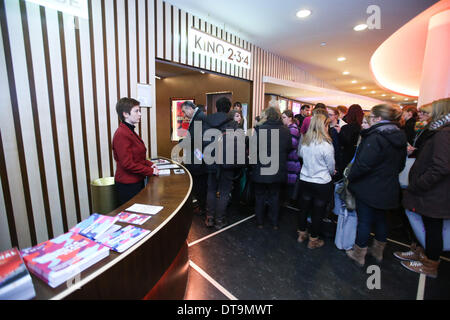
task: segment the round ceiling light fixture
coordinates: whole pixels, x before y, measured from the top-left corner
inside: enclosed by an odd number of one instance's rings
[[[341,74],[346,75],[350,74],[350,72],[349,71],[345,71]]]
[[[346,58],[344,57],[339,57],[338,56],[337,61],[341,62],[346,60]]]
[[[353,29],[356,31],[362,31],[368,28],[367,24],[358,24],[360,25],[356,25]]]
[[[357,80],[352,80],[351,82],[352,84],[356,84],[357,82]]]
[[[365,90],[367,88],[364,86],[360,89]]]
[[[305,18],[311,15],[311,11],[307,9],[301,9],[303,10],[299,10],[296,14],[297,17],[300,18]]]

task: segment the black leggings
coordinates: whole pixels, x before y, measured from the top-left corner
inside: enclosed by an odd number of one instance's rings
[[[331,197],[333,190],[333,183],[322,184],[312,183],[304,181],[301,181],[300,190],[300,210],[298,224],[298,231],[306,231],[308,213],[311,212],[311,228],[310,233],[311,237],[316,238],[321,232],[322,219],[326,216],[326,209]]]
[[[439,219],[427,217],[422,215],[422,219],[424,224],[426,236],[425,234],[425,253],[428,259],[432,260],[437,261],[442,253],[443,249],[443,237],[442,233],[443,229],[443,219]]]

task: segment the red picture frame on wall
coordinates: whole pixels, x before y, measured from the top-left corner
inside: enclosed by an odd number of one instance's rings
[[[189,101],[195,104],[195,99],[191,98],[170,98],[171,112],[171,141],[178,141],[182,139],[182,138],[186,136],[189,125],[189,119],[185,118],[181,108],[181,106],[185,101]]]

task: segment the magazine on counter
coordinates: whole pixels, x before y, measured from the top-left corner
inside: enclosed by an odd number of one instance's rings
[[[106,234],[100,237],[98,241],[104,245],[107,246],[113,250],[120,253],[126,250],[150,233],[150,230],[143,229],[133,226],[129,225],[118,230],[112,233]]]
[[[54,288],[60,285],[73,277],[97,262],[105,258],[109,255],[109,248],[77,233],[69,232],[30,248],[22,250],[21,254],[29,270]]]
[[[138,225],[142,225],[147,221],[153,216],[147,215],[145,215],[134,213],[123,211],[125,212],[122,212],[117,215],[118,219],[119,222],[123,222]]]
[[[17,248],[13,248],[0,253],[0,300],[27,300],[32,299],[36,295],[31,276],[30,275],[22,258],[18,249]]]

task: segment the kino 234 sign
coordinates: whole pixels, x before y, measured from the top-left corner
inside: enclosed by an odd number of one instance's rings
[[[189,31],[189,48],[190,52],[201,54],[205,56],[220,60],[249,70],[251,66],[251,52],[203,32],[191,27]]]

